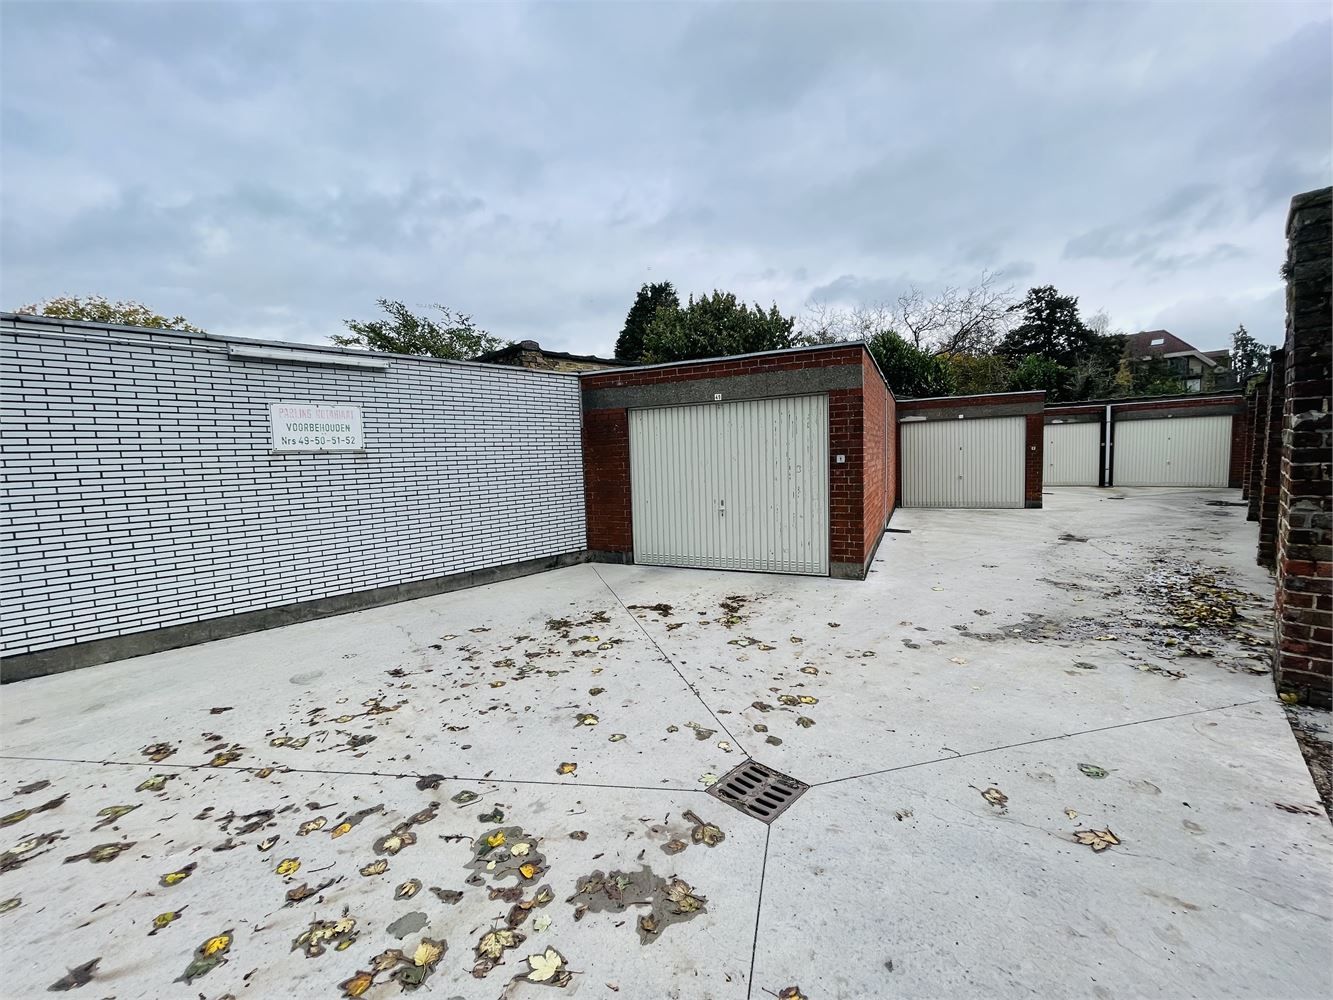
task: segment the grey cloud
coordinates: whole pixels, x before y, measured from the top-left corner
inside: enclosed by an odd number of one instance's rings
[[[10,4],[0,45],[0,283],[1,307],[67,291],[138,298],[216,330],[319,339],[384,295],[412,302],[446,301],[502,335],[574,350],[609,350],[639,283],[669,278],[684,294],[721,288],[795,312],[811,297],[852,303],[892,298],[911,275],[924,286],[965,282],[986,266],[1018,284],[1035,276],[1129,318],[1216,298],[1220,288],[1276,286],[1286,199],[1328,178],[1330,102],[1327,10],[1293,5],[773,5],[79,4]],[[1281,303],[1262,294],[1231,307],[1280,319]]]

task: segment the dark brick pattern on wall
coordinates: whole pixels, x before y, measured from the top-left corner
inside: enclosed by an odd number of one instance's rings
[[[1246,408],[1243,418],[1243,429],[1244,439],[1241,466],[1241,480],[1242,500],[1248,500],[1250,495],[1250,477],[1253,446],[1253,430],[1255,415],[1257,408],[1254,395],[1250,394],[1246,400]]]
[[[894,453],[896,410],[893,398],[872,359],[867,354],[863,360],[863,452],[865,459],[863,478],[863,551],[867,559],[877,546],[885,525],[896,504],[896,457]]]
[[[1329,705],[1333,700],[1333,511],[1331,500],[1333,433],[1330,381],[1333,376],[1330,358],[1333,349],[1333,189],[1327,188],[1294,197],[1288,219],[1287,312],[1284,364],[1275,368],[1273,381],[1283,383],[1282,432],[1276,536],[1276,681],[1280,689],[1294,691],[1313,704]]]
[[[1257,522],[1260,516],[1265,450],[1265,443],[1267,439],[1269,410],[1268,397],[1270,377],[1265,374],[1256,384],[1250,397],[1253,411],[1249,448],[1249,461],[1247,471],[1247,497],[1248,503],[1247,520]]]
[[[1043,506],[1042,493],[1044,466],[1044,432],[1045,422],[1043,413],[1027,414],[1025,421],[1025,476],[1024,480],[1025,508],[1038,509]]]
[[[629,435],[627,410],[623,408],[584,411],[582,435],[587,536],[587,548],[595,552],[628,553],[632,551],[631,501],[629,467]]]
[[[1280,478],[1285,380],[1282,376],[1285,366],[1285,352],[1280,348],[1270,354],[1270,378],[1268,383],[1266,427],[1263,444],[1264,459],[1260,485],[1259,510],[1259,533],[1257,559],[1259,564],[1270,569],[1275,567],[1277,526],[1280,486]]]

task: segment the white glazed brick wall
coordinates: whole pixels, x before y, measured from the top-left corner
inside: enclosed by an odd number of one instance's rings
[[[0,653],[14,654],[581,550],[586,546],[578,379],[570,375],[392,357],[387,372],[229,359],[224,340],[170,334],[54,325],[40,337],[1,320],[5,508],[0,537],[3,625]],[[270,455],[270,402],[354,403],[363,409],[366,454]]]

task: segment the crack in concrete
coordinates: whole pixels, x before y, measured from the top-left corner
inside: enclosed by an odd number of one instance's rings
[[[647,786],[627,784],[469,776],[465,775],[443,775],[440,780],[482,784],[535,785],[562,788],[598,788],[679,793],[707,794],[704,789],[674,786]],[[206,764],[184,764],[161,762],[122,761],[0,754],[0,760],[77,764],[158,769],[172,768],[185,771],[226,772],[252,773],[260,767],[227,765],[216,767]],[[376,778],[406,779],[423,777],[427,772],[390,772],[288,767],[284,765],[265,765],[272,767],[276,773]]]
[[[747,980],[747,1000],[752,997],[754,985],[754,970],[756,959],[762,909],[763,895],[771,834],[771,825],[766,831],[764,849],[758,893],[749,972]]]
[[[715,711],[711,708],[698,689],[684,674],[651,634],[647,630],[637,616],[630,612],[620,597],[600,573],[595,566],[590,564],[594,573],[615,599],[626,615],[632,619],[638,628],[693,694],[717,725],[727,736],[734,748],[740,751],[745,757],[753,759],[751,754],[744,748]]]
[[[1220,706],[1183,712],[1165,716],[1114,724],[1008,744],[957,754],[953,756],[941,757],[810,783],[811,790],[827,785],[904,770],[959,760],[965,758],[1091,734],[1232,709],[1237,707],[1268,702],[1270,698],[1260,698]]]

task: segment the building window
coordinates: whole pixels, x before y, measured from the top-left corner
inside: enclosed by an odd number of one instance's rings
[[[1156,338],[1151,340],[1150,346],[1161,346],[1165,343],[1164,338]]]

